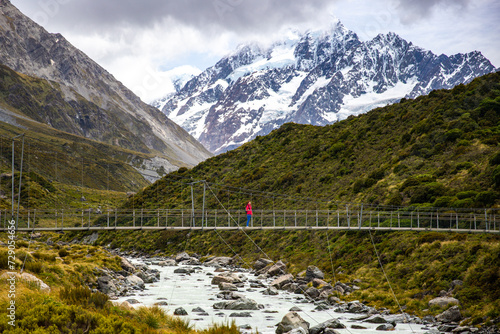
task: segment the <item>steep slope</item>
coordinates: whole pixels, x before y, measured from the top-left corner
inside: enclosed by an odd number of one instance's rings
[[[208,180],[223,198],[225,207],[239,209],[247,198],[252,197],[256,207],[265,208],[298,206],[327,207],[342,203],[363,203],[375,205],[453,207],[457,208],[488,207],[499,204],[500,168],[499,130],[500,120],[500,72],[474,79],[469,85],[459,85],[451,90],[439,90],[415,99],[405,99],[393,105],[375,109],[365,114],[322,127],[289,123],[236,149],[209,159],[190,170],[181,170],[170,174],[133,198],[129,205],[154,207],[163,206],[185,208],[190,207],[191,197],[189,182],[193,180]],[[211,196],[207,196],[207,207],[220,209],[220,204]]]
[[[495,71],[491,63],[478,52],[448,56],[435,54],[413,45],[393,33],[382,34],[367,42],[361,42],[356,34],[337,22],[330,30],[295,34],[268,47],[252,44],[242,46],[186,84],[162,109],[165,114],[182,126],[210,150],[217,153],[233,149],[259,135],[264,135],[287,122],[317,125],[326,125],[367,111],[373,108],[390,104],[404,97],[413,98],[436,89],[451,88],[460,83],[469,83],[473,78]]]
[[[110,74],[82,52],[74,47],[61,34],[51,34],[21,13],[7,0],[0,0],[0,63],[24,74],[57,82],[62,96],[69,103],[80,102],[82,98],[101,109],[97,111],[92,109],[86,111],[98,119],[98,123],[89,119],[86,131],[83,131],[80,120],[65,123],[67,131],[77,134],[82,134],[93,139],[104,140],[108,143],[124,145],[125,148],[140,149],[144,152],[154,152],[167,166],[169,161],[181,161],[187,164],[193,165],[209,157],[210,153],[191,136],[156,109],[144,103]],[[58,126],[57,122],[48,115],[40,115],[48,125]],[[130,134],[134,134],[128,145],[126,139]]]

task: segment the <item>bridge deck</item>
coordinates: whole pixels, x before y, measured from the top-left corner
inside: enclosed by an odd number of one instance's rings
[[[125,230],[134,231],[144,230],[157,231],[168,230],[181,231],[185,230],[202,231],[228,231],[243,230],[247,231],[270,230],[330,230],[345,231],[349,230],[366,231],[434,231],[446,232],[469,233],[500,233],[500,231],[480,229],[431,228],[429,227],[424,228],[408,227],[378,227],[376,226],[370,227],[324,226],[275,226],[243,227],[233,226],[229,227],[219,226],[198,227],[160,226],[138,226],[94,227],[46,227],[24,228],[16,228],[20,232],[48,232],[93,231],[121,231]],[[7,228],[0,228],[0,232],[7,232]]]

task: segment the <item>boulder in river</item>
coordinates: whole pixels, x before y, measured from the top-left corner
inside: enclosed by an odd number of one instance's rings
[[[187,315],[188,315],[187,311],[184,308],[180,307],[176,309],[175,308],[174,315],[182,316]]]
[[[190,274],[195,272],[196,271],[192,268],[186,267],[182,267],[174,270],[174,273],[181,274]]]
[[[230,283],[223,282],[219,283],[219,289],[222,291],[238,291],[238,290],[237,286],[231,283]]]
[[[281,260],[279,261],[273,265],[267,268],[266,273],[270,276],[275,276],[282,275],[287,273],[287,267],[285,263],[284,264]]]
[[[272,263],[273,263],[273,261],[268,259],[262,258],[260,258],[254,262],[254,266],[253,266],[256,271],[260,270],[266,267]]]
[[[241,298],[239,299],[233,300],[229,300],[215,303],[213,306],[214,309],[241,310],[258,310],[259,306],[256,301],[246,298]]]
[[[282,320],[278,325],[276,330],[276,334],[282,334],[287,333],[295,329],[301,328],[305,330],[306,333],[310,332],[309,331],[309,323],[300,317],[300,315],[296,312],[289,312],[284,316]]]
[[[229,317],[251,317],[251,313],[249,312],[234,312],[230,314]]]
[[[131,275],[126,278],[127,283],[128,283],[134,287],[136,287],[140,289],[144,289],[145,288],[144,281],[139,277],[135,275]]]
[[[279,277],[270,283],[270,286],[276,287],[278,289],[282,289],[286,284],[293,283],[294,277],[292,274],[287,274]]]
[[[121,260],[121,267],[126,271],[129,273],[131,273],[135,272],[136,269],[134,265],[133,265],[126,259],[122,257]]]
[[[204,263],[206,266],[221,267],[227,267],[232,264],[233,260],[231,257],[215,257],[210,260]]]
[[[312,281],[312,280],[317,278],[322,280],[323,278],[324,280],[324,274],[320,269],[315,266],[308,266],[308,267],[306,270],[305,277],[308,281]]]
[[[391,331],[395,329],[394,325],[389,323],[384,323],[386,324],[382,324],[376,327],[376,330],[383,331]]]
[[[228,283],[234,284],[243,283],[243,281],[239,276],[238,274],[234,273],[227,272],[223,272],[212,278],[211,284],[214,285],[218,285],[223,282]]]
[[[188,253],[184,252],[183,252],[176,255],[175,260],[177,263],[188,260],[191,260],[192,258]]]
[[[319,334],[324,333],[327,328],[330,329],[343,329],[347,327],[341,323],[338,319],[333,318],[317,325],[309,329],[309,334]]]

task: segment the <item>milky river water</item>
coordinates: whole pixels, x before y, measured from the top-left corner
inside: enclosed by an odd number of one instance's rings
[[[261,294],[266,288],[251,288],[249,280],[256,280],[255,276],[248,272],[242,272],[248,279],[245,283],[244,288],[238,288],[238,293],[261,304],[265,307],[258,310],[222,310],[213,308],[214,303],[222,301],[217,295],[220,291],[217,285],[211,285],[212,277],[218,274],[213,267],[197,266],[185,266],[187,268],[197,268],[195,272],[190,274],[182,274],[174,273],[174,270],[184,266],[167,266],[148,265],[149,267],[160,271],[160,281],[150,284],[145,284],[146,288],[144,291],[137,291],[135,295],[119,298],[116,302],[121,302],[131,299],[139,301],[132,307],[151,306],[159,302],[165,302],[169,305],[161,306],[171,315],[176,308],[183,307],[188,313],[186,317],[196,329],[204,329],[214,323],[229,323],[234,320],[237,326],[244,326],[241,332],[246,333],[275,333],[276,327],[283,317],[293,307],[300,307],[299,315],[312,326],[333,318],[339,319],[346,327],[345,329],[336,329],[341,333],[380,333],[384,333],[375,329],[380,324],[372,324],[353,319],[358,318],[364,314],[339,313],[333,312],[334,306],[328,310],[315,310],[316,305],[304,299],[303,295],[295,294],[280,290],[278,295],[272,296]],[[425,333],[424,325],[416,324],[398,324],[392,333]],[[251,317],[229,317],[232,313],[250,312]],[[204,310],[206,314],[192,312],[196,307]],[[360,325],[367,329],[354,329],[351,325]],[[128,259],[133,263],[143,263],[135,259]],[[267,286],[272,280],[262,281]]]

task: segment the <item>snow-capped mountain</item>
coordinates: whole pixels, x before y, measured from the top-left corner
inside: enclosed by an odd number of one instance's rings
[[[194,77],[200,74],[202,71],[196,67],[188,65],[183,65],[161,73],[162,89],[162,97],[151,102],[150,104],[155,107],[161,110],[165,105],[169,99],[179,92],[186,83]]]
[[[259,135],[264,135],[286,122],[320,125],[324,125],[395,102],[404,97],[413,98],[436,89],[451,88],[460,83],[467,83],[476,77],[495,71],[495,67],[478,51],[450,56],[435,54],[412,44],[393,33],[381,34],[369,41],[362,42],[355,33],[345,28],[339,21],[328,30],[293,34],[267,48],[255,43],[242,46],[186,83],[184,87],[167,101],[162,110],[166,115],[184,128],[212,152],[219,153],[235,148]]]

